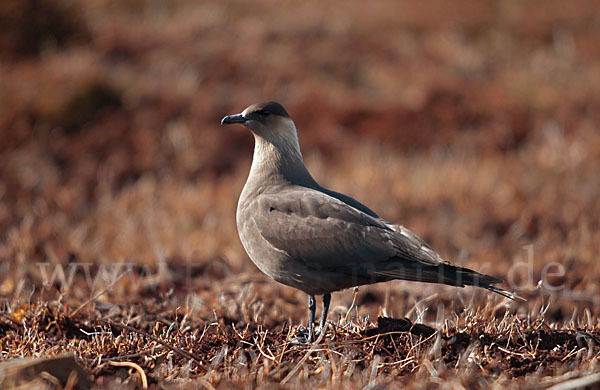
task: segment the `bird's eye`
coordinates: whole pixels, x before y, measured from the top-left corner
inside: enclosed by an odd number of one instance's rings
[[[259,114],[263,116],[267,116],[270,115],[270,112],[266,110],[263,110],[259,111]]]

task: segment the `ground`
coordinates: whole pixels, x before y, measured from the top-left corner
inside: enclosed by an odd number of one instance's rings
[[[460,1],[380,2],[366,6],[364,2],[182,1],[173,2],[92,0],[84,2],[51,0],[5,0],[0,9],[0,359],[74,355],[94,386],[141,386],[143,376],[151,387],[238,387],[317,386],[338,388],[395,387],[539,388],[565,383],[565,387],[598,383],[600,213],[600,11],[594,1]],[[235,207],[251,163],[253,140],[248,130],[219,126],[220,118],[267,98],[283,103],[296,123],[307,167],[322,185],[354,196],[391,222],[400,223],[422,236],[446,259],[505,279],[503,287],[518,292],[527,302],[513,302],[485,291],[403,282],[389,282],[334,294],[328,329],[316,346],[294,344],[296,328],[306,324],[306,294],[268,280],[248,259],[236,235]],[[55,377],[38,379],[50,387]]]

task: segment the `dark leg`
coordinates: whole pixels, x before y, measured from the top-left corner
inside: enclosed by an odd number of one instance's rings
[[[308,327],[309,329],[308,342],[312,342],[313,336],[313,326],[315,318],[316,307],[316,303],[314,295],[309,295],[308,305],[309,313],[309,322]]]
[[[322,315],[320,321],[319,328],[317,332],[317,334],[324,330],[325,325],[331,299],[331,295],[332,294],[328,293],[323,295],[323,310]]]

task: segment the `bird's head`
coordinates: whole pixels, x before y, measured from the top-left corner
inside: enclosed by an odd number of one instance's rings
[[[272,142],[278,139],[297,138],[295,125],[284,107],[279,103],[272,101],[268,101],[254,104],[246,108],[239,114],[229,115],[224,117],[221,122],[221,125],[238,123],[248,128],[256,135]]]

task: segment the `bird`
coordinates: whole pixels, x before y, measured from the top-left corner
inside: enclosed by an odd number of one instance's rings
[[[399,279],[411,281],[437,283],[460,287],[478,286],[513,300],[517,295],[496,286],[502,279],[453,264],[440,256],[423,240],[404,226],[388,222],[362,203],[347,195],[327,189],[318,184],[306,167],[301,153],[295,124],[284,107],[275,101],[267,101],[248,106],[241,113],[225,116],[220,124],[240,124],[250,130],[256,140],[250,171],[237,203],[236,222],[240,240],[249,257],[261,271],[276,281],[308,293],[308,342],[313,341],[316,306],[315,296],[322,295],[323,309],[316,335],[325,328],[332,292],[363,285]]]

